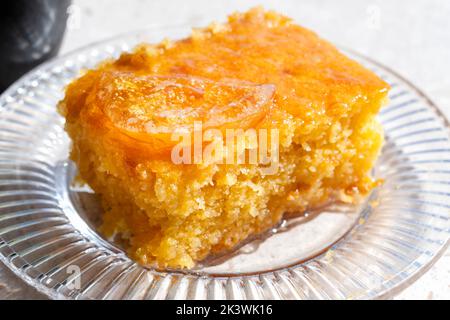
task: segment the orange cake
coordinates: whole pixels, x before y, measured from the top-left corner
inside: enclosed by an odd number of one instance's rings
[[[369,175],[383,142],[383,132],[376,115],[387,99],[388,85],[371,72],[342,54],[333,46],[310,31],[295,24],[287,17],[258,8],[229,16],[227,23],[211,25],[205,29],[195,30],[189,38],[173,41],[166,40],[159,44],[142,44],[130,53],[124,53],[116,61],[106,61],[93,70],[87,71],[68,86],[64,100],[60,104],[60,110],[66,119],[66,130],[73,142],[71,158],[77,165],[80,178],[90,186],[101,199],[104,211],[101,232],[108,237],[119,236],[127,242],[130,256],[145,265],[164,267],[189,268],[208,256],[229,250],[255,235],[277,225],[284,215],[300,213],[330,201],[354,202],[369,192],[378,183]]]

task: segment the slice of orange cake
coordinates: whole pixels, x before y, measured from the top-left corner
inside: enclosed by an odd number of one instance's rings
[[[167,40],[159,44],[144,44],[114,61],[106,61],[95,69],[86,72],[68,86],[59,110],[66,117],[66,130],[73,142],[71,157],[78,167],[79,175],[100,197],[104,210],[102,232],[109,237],[119,235],[128,242],[130,256],[142,264],[169,267],[189,268],[209,255],[229,250],[250,238],[278,224],[284,215],[299,213],[320,206],[329,201],[353,201],[366,194],[378,183],[369,175],[383,142],[383,131],[375,116],[387,99],[388,85],[371,72],[342,54],[333,46],[310,31],[295,24],[287,17],[258,8],[243,13],[232,14],[226,24],[213,24],[204,29],[197,30],[188,38],[172,42]]]

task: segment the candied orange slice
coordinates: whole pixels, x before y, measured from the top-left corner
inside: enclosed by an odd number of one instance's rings
[[[260,85],[238,80],[215,81],[197,77],[182,75],[159,76],[151,75],[138,75],[126,72],[116,71],[104,72],[101,76],[97,85],[96,101],[100,108],[114,126],[129,136],[143,142],[150,142],[157,148],[163,148],[174,144],[171,140],[172,133],[179,133],[192,132],[194,128],[193,124],[197,121],[201,122],[204,130],[211,128],[221,129],[232,128],[236,129],[240,128],[245,129],[256,125],[266,116],[270,109],[276,86],[269,84]]]

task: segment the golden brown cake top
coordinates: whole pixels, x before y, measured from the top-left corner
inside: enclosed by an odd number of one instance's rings
[[[133,138],[153,143],[155,149],[162,148],[167,142],[167,133],[176,128],[192,125],[195,120],[202,121],[208,127],[225,127],[236,126],[243,128],[257,125],[263,121],[271,122],[271,116],[281,126],[280,119],[288,116],[299,120],[298,125],[319,125],[360,112],[360,107],[373,99],[378,101],[387,94],[388,85],[371,72],[342,54],[333,46],[310,31],[295,24],[287,17],[257,8],[244,13],[237,13],[230,16],[227,24],[214,24],[204,29],[194,31],[191,37],[175,42],[167,40],[157,45],[141,45],[133,53],[125,53],[116,61],[102,65],[99,69],[90,72],[69,87],[66,98],[66,112],[69,120],[85,107],[92,110],[91,114],[98,116],[94,122],[105,122]],[[378,111],[379,103],[367,106],[367,112],[374,113]]]

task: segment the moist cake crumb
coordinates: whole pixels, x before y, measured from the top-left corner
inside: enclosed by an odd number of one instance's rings
[[[332,199],[352,203],[369,192],[378,183],[369,175],[383,143],[383,132],[376,115],[387,100],[388,85],[374,74],[338,51],[335,47],[312,32],[295,24],[287,17],[256,7],[244,13],[233,13],[224,24],[212,24],[207,28],[194,30],[191,37],[177,41],[165,40],[159,44],[142,44],[132,52],[122,54],[117,60],[105,61],[93,70],[89,70],[69,85],[59,107],[66,120],[65,128],[72,141],[71,159],[76,163],[80,176],[100,197],[104,211],[101,232],[108,237],[119,235],[127,241],[129,255],[141,264],[161,267],[190,268],[209,255],[229,250],[251,237],[277,225],[283,217],[319,207]],[[202,123],[201,134],[212,128],[221,133],[234,129],[277,130],[278,157],[275,171],[266,173],[261,163],[223,163],[226,152],[209,162],[175,163],[172,155],[176,144],[171,138],[174,131],[196,133],[191,127],[196,122]],[[242,149],[236,149],[237,156],[247,156],[260,140],[245,135]]]

